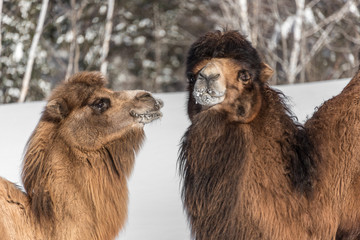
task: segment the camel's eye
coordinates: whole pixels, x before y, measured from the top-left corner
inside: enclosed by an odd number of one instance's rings
[[[191,73],[193,72],[188,72],[187,75],[187,79],[189,83],[194,83],[196,81],[196,77],[195,74]]]
[[[107,110],[110,106],[110,99],[106,98],[99,98],[101,99],[96,99],[90,106],[96,113],[100,114]]]
[[[251,81],[251,74],[246,70],[240,70],[238,73],[238,80],[241,81],[245,82],[246,84],[250,79]]]

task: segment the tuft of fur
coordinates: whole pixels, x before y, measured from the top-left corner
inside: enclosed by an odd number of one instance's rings
[[[192,44],[189,50],[187,58],[186,68],[186,72],[191,72],[197,64],[203,60],[214,58],[229,58],[237,60],[242,63],[248,64],[250,68],[256,70],[256,79],[258,79],[261,68],[261,60],[259,55],[257,51],[252,47],[251,43],[244,38],[238,31],[228,31],[224,32],[220,31],[216,31],[212,32],[209,32],[202,36],[196,41]]]

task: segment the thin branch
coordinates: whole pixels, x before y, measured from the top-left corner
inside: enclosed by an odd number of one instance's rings
[[[320,2],[320,0],[313,0],[307,4],[305,8],[313,8],[316,4]]]
[[[328,40],[328,36],[331,31],[333,30],[334,26],[334,24],[330,24],[322,33],[322,34],[315,44],[313,46],[309,52],[310,53],[306,56],[302,65],[298,65],[296,69],[296,74],[298,74],[311,60],[325,44]]]
[[[339,30],[346,39],[352,42],[357,45],[360,45],[360,39],[356,38],[355,38],[351,36],[346,32],[345,32],[343,28],[340,28]]]
[[[333,22],[337,22],[339,21],[346,16],[346,14],[350,9],[351,4],[353,4],[353,0],[348,0],[345,5],[342,6],[339,10],[328,17],[322,20],[321,22],[317,24],[312,28],[306,31],[304,34],[307,37],[311,36],[320,30],[324,28],[323,27]]]

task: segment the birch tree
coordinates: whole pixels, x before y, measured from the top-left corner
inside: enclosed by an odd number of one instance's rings
[[[71,0],[70,4],[71,8],[70,15],[71,25],[70,36],[71,40],[69,50],[68,64],[67,67],[65,77],[66,80],[73,74],[79,71],[79,63],[78,63],[80,55],[80,48],[77,41],[79,24],[78,20],[82,14],[83,10],[89,1],[85,0],[81,1],[81,2],[80,6],[77,6],[76,0]]]
[[[1,26],[2,20],[2,12],[3,0],[0,0],[0,57],[1,59],[2,45],[2,30]],[[0,78],[1,76],[1,71],[0,73]]]
[[[157,84],[160,82],[161,76],[162,63],[161,58],[161,37],[162,39],[161,33],[162,29],[161,26],[160,17],[159,4],[155,3],[153,7],[154,17],[154,21],[153,19],[154,25],[154,41],[155,48],[154,46],[155,56],[155,76],[153,79],[152,85],[151,87],[152,91],[156,91],[157,89]]]
[[[106,21],[104,39],[102,48],[101,61],[100,71],[105,75],[107,75],[107,69],[108,63],[107,58],[109,50],[110,41],[112,32],[113,21],[112,21],[114,9],[114,0],[108,0],[108,5]]]
[[[77,25],[76,27],[77,17],[76,2],[75,0],[71,0],[71,17],[70,15],[71,23],[71,29],[70,34],[72,38],[71,41],[69,51],[69,59],[67,68],[65,76],[66,81],[73,73],[74,71],[74,61],[76,45],[77,30],[76,32]]]
[[[42,2],[41,9],[36,29],[31,45],[29,52],[29,56],[24,76],[22,83],[22,87],[20,92],[20,96],[18,102],[24,102],[29,88],[29,84],[30,82],[33,65],[36,55],[36,49],[42,32],[46,14],[47,9],[49,0],[43,0]]]
[[[305,4],[305,0],[296,0],[296,13],[294,22],[293,39],[293,47],[291,53],[289,62],[289,66],[285,69],[287,74],[287,78],[290,84],[294,83],[296,78],[297,73],[296,72],[296,68],[298,65],[300,53],[301,48],[300,50],[301,37],[303,29],[304,13]]]

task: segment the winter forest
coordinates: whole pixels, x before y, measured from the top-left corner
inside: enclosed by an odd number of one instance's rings
[[[165,92],[184,91],[186,82],[184,68],[188,47],[201,35],[209,30],[235,29],[244,34],[270,66],[276,70],[270,84],[289,84],[350,77],[354,74],[359,63],[358,56],[360,49],[360,0],[207,0],[102,0],[0,0],[0,103],[31,101],[44,99],[54,86],[74,73],[86,70],[97,70],[103,72],[109,80],[109,87],[115,90],[124,89],[143,89],[155,92]]]

